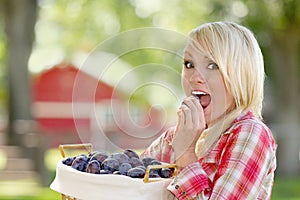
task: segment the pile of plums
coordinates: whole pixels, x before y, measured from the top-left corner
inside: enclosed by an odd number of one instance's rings
[[[114,153],[110,154],[105,151],[95,151],[87,155],[83,154],[73,157],[68,157],[63,160],[63,164],[70,166],[75,169],[84,172],[95,174],[112,174],[123,175],[128,176],[134,178],[144,178],[146,172],[146,168],[150,165],[162,165],[162,163],[154,158],[149,157],[141,158],[139,156],[135,151],[130,149],[127,149],[122,152]],[[149,174],[149,178],[169,178],[173,176],[174,170],[169,168],[152,169]]]

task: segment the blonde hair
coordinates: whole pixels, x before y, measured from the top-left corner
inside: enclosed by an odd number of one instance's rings
[[[235,102],[235,109],[242,111],[249,109],[251,110],[256,117],[262,118],[261,112],[262,108],[265,73],[264,70],[264,63],[262,53],[256,39],[251,31],[245,27],[231,22],[213,22],[204,24],[194,29],[189,33],[189,37],[195,41],[198,49],[207,55],[211,59],[218,64],[219,68],[224,80],[226,89],[233,95]]]

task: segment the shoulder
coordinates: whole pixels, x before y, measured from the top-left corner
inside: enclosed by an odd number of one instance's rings
[[[232,126],[229,131],[232,135],[232,139],[235,140],[245,143],[247,142],[251,144],[259,144],[259,143],[267,145],[268,144],[273,148],[275,149],[275,144],[273,136],[271,131],[267,125],[261,120],[260,119],[253,116],[250,116],[252,117],[242,119],[234,122]]]

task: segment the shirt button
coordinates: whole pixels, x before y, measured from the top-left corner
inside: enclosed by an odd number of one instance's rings
[[[179,185],[175,185],[175,189],[178,189],[179,187]]]
[[[186,195],[186,192],[184,191],[183,190],[182,195]]]

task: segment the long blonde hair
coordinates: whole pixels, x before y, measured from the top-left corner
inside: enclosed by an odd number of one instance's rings
[[[204,24],[192,30],[189,34],[190,38],[196,40],[199,44],[199,48],[211,59],[218,64],[221,73],[224,79],[226,88],[233,96],[235,100],[235,106],[243,110],[247,109],[251,109],[255,115],[261,118],[261,112],[262,108],[264,81],[265,77],[263,57],[259,46],[254,36],[250,30],[240,25],[230,22],[215,22]]]
[[[264,83],[265,76],[263,56],[260,48],[252,32],[245,27],[231,22],[213,22],[204,24],[192,30],[189,34],[189,36],[197,46],[196,46],[201,52],[206,54],[210,59],[217,63],[225,84],[226,89],[233,95],[235,102],[235,109],[229,113],[221,120],[213,126],[208,128],[200,137],[197,144],[196,151],[199,157],[203,156],[224,131],[229,128],[235,118],[246,110],[251,110],[255,116],[262,118],[262,110]]]

